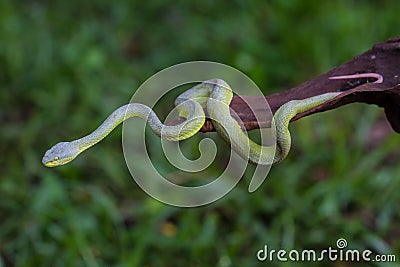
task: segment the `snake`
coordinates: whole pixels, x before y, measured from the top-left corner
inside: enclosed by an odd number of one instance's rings
[[[292,100],[287,102],[279,107],[272,118],[271,125],[276,129],[276,146],[262,146],[250,139],[238,123],[230,114],[229,106],[233,97],[233,91],[226,82],[220,79],[212,79],[201,83],[180,94],[175,101],[175,105],[179,113],[185,120],[177,125],[164,125],[151,108],[143,104],[137,103],[129,103],[114,110],[99,127],[89,134],[79,139],[67,142],[59,142],[46,151],[41,162],[47,167],[53,167],[63,165],[72,161],[81,153],[101,141],[120,124],[127,119],[134,117],[139,117],[145,120],[155,134],[166,140],[173,141],[178,141],[187,139],[199,132],[205,121],[206,117],[204,109],[206,109],[215,129],[226,142],[231,145],[232,149],[243,158],[254,164],[266,165],[270,164],[274,165],[284,160],[290,151],[291,143],[291,137],[288,127],[292,118],[298,114],[309,110],[337,97],[341,92],[330,92],[299,100]],[[382,75],[375,73],[362,73],[358,74],[328,77],[332,79],[376,78],[375,83],[383,83]]]

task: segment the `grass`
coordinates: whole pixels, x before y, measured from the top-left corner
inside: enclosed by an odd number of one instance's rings
[[[113,110],[128,101],[136,88],[155,72],[174,64],[191,60],[213,60],[236,67],[253,79],[266,94],[286,89],[325,72],[370,48],[373,44],[398,35],[397,1],[333,1],[322,4],[310,1],[233,1],[228,4],[214,1],[165,3],[161,1],[102,2],[0,1],[0,99],[1,103],[0,160],[0,266],[265,266],[292,266],[293,263],[257,262],[256,253],[266,244],[273,249],[323,249],[335,245],[338,238],[346,238],[350,248],[367,249],[383,254],[396,254],[398,264],[400,247],[399,209],[400,169],[398,162],[400,138],[383,124],[382,111],[378,107],[354,104],[332,111],[305,118],[292,124],[293,148],[288,158],[272,170],[261,188],[251,195],[247,191],[249,177],[245,176],[236,188],[221,200],[200,208],[186,209],[173,207],[160,203],[146,195],[133,181],[126,167],[121,148],[121,129],[116,130],[105,141],[86,152],[69,165],[53,169],[43,167],[40,161],[45,151],[56,142],[80,137],[96,127]],[[314,266],[383,266],[376,263],[324,262]],[[383,137],[373,138],[376,129],[383,129]],[[309,266],[309,263],[297,263],[296,266]],[[216,172],[221,164],[215,163]]]

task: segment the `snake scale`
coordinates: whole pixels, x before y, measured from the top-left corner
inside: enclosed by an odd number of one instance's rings
[[[107,136],[111,131],[125,120],[132,117],[139,117],[146,120],[148,124],[155,134],[166,140],[177,141],[186,139],[197,133],[205,122],[205,114],[203,108],[205,106],[212,120],[214,127],[224,140],[232,146],[233,150],[245,159],[255,164],[275,164],[280,162],[288,155],[291,145],[291,137],[288,128],[289,122],[295,115],[311,109],[338,96],[342,92],[331,92],[300,100],[293,100],[286,103],[279,108],[274,115],[272,122],[276,130],[276,146],[262,146],[249,139],[236,120],[230,116],[229,105],[234,94],[226,82],[220,79],[212,79],[195,86],[178,96],[175,102],[180,116],[186,118],[185,122],[172,126],[162,124],[153,110],[143,104],[131,103],[123,106],[115,110],[98,128],[88,135],[74,141],[58,143],[45,152],[42,162],[46,167],[53,167],[63,165],[71,161],[84,151],[97,143]],[[380,74],[372,73],[359,74],[330,77],[330,79],[376,78],[375,83],[382,83],[383,79]]]

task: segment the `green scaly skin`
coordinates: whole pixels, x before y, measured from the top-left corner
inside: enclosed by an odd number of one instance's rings
[[[205,115],[203,109],[199,103],[190,99],[178,98],[175,102],[180,115],[186,118],[186,121],[174,126],[163,125],[154,112],[148,107],[142,104],[135,103],[131,103],[123,106],[114,111],[99,127],[90,134],[79,139],[69,142],[62,142],[58,143],[48,150],[43,157],[42,162],[46,167],[53,167],[63,165],[71,161],[84,151],[97,143],[107,136],[111,131],[125,120],[134,117],[138,117],[147,120],[148,124],[155,134],[169,141],[177,141],[186,139],[192,136],[199,131],[205,121]]]
[[[255,164],[267,165],[272,164],[276,164],[282,161],[289,153],[291,144],[291,138],[288,126],[291,119],[298,114],[313,108],[335,97],[341,93],[328,93],[309,98],[302,100],[295,100],[287,102],[278,109],[273,118],[273,122],[276,130],[276,148],[273,146],[262,146],[249,139],[247,135],[243,132],[237,121],[230,116],[229,105],[233,97],[232,91],[228,84],[221,80],[216,79],[212,82],[216,84],[211,92],[207,106],[207,110],[210,116],[213,120],[213,124],[216,130],[231,147],[243,158]]]
[[[233,96],[232,90],[227,83],[219,79],[212,79],[195,86],[178,96],[175,102],[180,115],[187,119],[180,124],[173,126],[164,125],[150,108],[142,104],[133,103],[122,106],[116,110],[92,133],[82,138],[69,142],[61,142],[55,145],[46,152],[42,160],[43,164],[48,167],[63,165],[71,161],[78,155],[104,138],[116,127],[125,120],[132,117],[139,117],[146,120],[155,134],[167,140],[176,141],[187,139],[197,133],[205,122],[205,116],[203,106],[207,105],[207,110],[217,131],[232,147],[240,156],[255,164],[275,164],[281,162],[289,152],[291,144],[291,138],[288,126],[291,119],[297,114],[304,112],[336,97],[339,93],[327,93],[301,100],[292,100],[281,106],[274,115],[272,123],[276,128],[276,149],[272,146],[261,146],[248,138],[239,125],[230,115],[229,106]],[[340,79],[370,77],[378,78],[377,83],[384,81],[381,75],[372,73],[332,77],[329,79]]]

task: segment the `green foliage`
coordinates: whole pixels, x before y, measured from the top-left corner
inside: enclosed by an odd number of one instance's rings
[[[177,63],[192,60],[208,60],[221,62],[242,70],[262,88],[266,94],[291,87],[318,75],[368,49],[375,43],[383,41],[398,34],[398,3],[394,1],[242,1],[221,2],[211,1],[190,2],[138,1],[17,1],[5,0],[0,2],[0,101],[1,105],[0,158],[0,266],[264,266],[256,258],[256,252],[266,244],[275,249],[302,249],[335,247],[336,239],[345,237],[351,248],[370,249],[377,253],[396,253],[400,261],[399,207],[400,197],[399,136],[389,131],[384,138],[371,140],[376,128],[388,129],[375,122],[382,120],[382,111],[372,106],[354,105],[302,119],[292,125],[293,148],[287,160],[272,169],[267,179],[259,190],[251,194],[247,192],[249,179],[244,178],[234,190],[218,202],[201,208],[187,209],[170,207],[151,199],[133,182],[126,167],[121,148],[121,130],[116,130],[105,141],[89,150],[68,165],[53,169],[42,167],[40,160],[46,150],[57,141],[74,139],[88,133],[116,108],[127,102],[140,83],[159,70]],[[339,263],[324,262],[317,266],[343,266]],[[346,263],[354,267],[366,264]],[[168,102],[164,110],[172,108]]]

